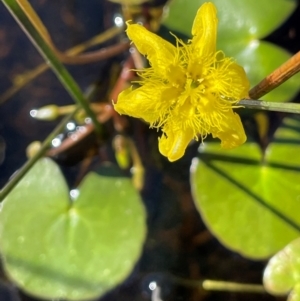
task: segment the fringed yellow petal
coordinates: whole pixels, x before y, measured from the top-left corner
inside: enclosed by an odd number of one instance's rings
[[[231,83],[231,88],[225,95],[225,96],[230,97],[234,97],[238,100],[242,99],[247,97],[250,87],[250,83],[246,75],[245,69],[235,63],[232,63],[228,68],[227,70],[228,74],[228,78]],[[232,96],[230,94],[232,93]]]
[[[161,124],[166,117],[166,115],[172,105],[172,101],[179,95],[180,91],[172,87],[165,86],[149,82],[138,88],[133,90],[132,87],[127,89],[123,91],[119,94],[117,102],[114,106],[115,110],[120,114],[128,115],[134,117],[143,119],[148,122],[153,126],[157,124]],[[160,101],[163,99],[165,101]]]
[[[203,4],[199,9],[197,13],[193,24],[192,31],[193,38],[191,42],[190,46],[188,50],[189,54],[188,71],[192,77],[197,78],[202,78],[207,75],[208,70],[213,64],[215,60],[216,45],[217,33],[217,29],[218,21],[216,15],[216,8],[213,3],[208,2]]]
[[[230,110],[226,115],[223,120],[224,124],[223,126],[223,130],[216,130],[218,131],[212,130],[212,133],[213,137],[218,137],[221,141],[221,147],[225,149],[231,149],[236,147],[239,146],[245,142],[247,137],[246,137],[242,123],[240,118],[239,115]]]
[[[215,53],[216,49],[217,28],[218,22],[216,15],[217,13],[216,8],[213,3],[209,2],[205,2],[199,9],[194,20],[192,31],[193,38],[192,41],[192,46],[196,56],[200,57],[210,55]]]
[[[184,131],[183,130],[175,132],[169,131],[165,134],[164,133],[160,139],[159,137],[159,150],[161,154],[167,157],[170,162],[171,162],[175,161],[179,159],[183,156],[188,145],[193,138],[193,131],[190,129],[188,129]]]
[[[151,65],[155,71],[157,73],[164,78],[167,78],[169,66],[174,63],[174,59],[177,52],[177,48],[167,41],[155,34],[149,31],[141,25],[137,24],[128,24],[127,31],[126,31],[128,36],[134,43],[140,53],[147,57]]]
[[[150,97],[149,92],[146,86],[133,90],[129,88],[120,93],[116,104],[114,104],[114,108],[119,114],[123,115],[128,115],[137,118],[141,118],[150,123],[156,122],[157,118],[157,114],[155,110],[155,102],[159,100],[154,98],[155,97]]]
[[[210,90],[216,94],[226,98],[229,100],[233,100],[237,101],[247,97],[250,86],[249,81],[243,68],[235,63],[231,58],[223,58],[223,59],[215,63],[215,69],[211,69],[210,75],[207,77],[210,82]]]

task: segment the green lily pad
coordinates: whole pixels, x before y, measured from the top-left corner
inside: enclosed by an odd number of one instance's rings
[[[300,237],[289,244],[283,249],[276,254],[270,259],[264,272],[263,279],[264,286],[267,291],[271,294],[276,295],[285,295],[289,293],[288,301],[293,301],[300,300],[300,264],[299,260],[300,254]]]
[[[299,214],[300,210],[300,161],[299,157],[300,147],[300,121],[293,121],[297,125],[292,127],[287,125],[278,131],[275,142],[271,143],[267,150],[263,163],[260,148],[254,143],[247,143],[238,148],[231,150],[221,150],[219,143],[208,143],[201,147],[199,157],[193,164],[191,178],[194,200],[203,219],[210,230],[225,246],[249,258],[258,259],[269,257],[281,249],[290,242],[299,236],[300,230]],[[291,139],[291,135],[295,137]]]
[[[10,278],[22,289],[30,294],[41,298],[54,299],[83,300],[92,299],[102,295],[125,279],[131,271],[140,255],[145,235],[145,211],[139,196],[128,178],[122,178],[106,177],[91,173],[87,175],[78,189],[79,195],[74,201],[70,201],[67,185],[57,165],[49,159],[43,159],[38,162],[14,189],[4,201],[0,214],[0,249],[4,262],[5,269]]]
[[[255,0],[242,1],[238,0],[215,0],[210,1],[215,4],[218,10],[219,30],[219,39],[223,39],[229,42],[243,39],[249,42],[250,40],[264,37],[273,31],[283,23],[296,7],[296,1],[292,0],[276,0],[276,6],[272,0],[262,0],[258,2]],[[206,1],[204,0],[194,0],[190,1],[182,0],[174,0],[170,3],[164,23],[167,26],[172,30],[175,30],[189,36],[191,35],[191,30],[194,18],[199,7]]]

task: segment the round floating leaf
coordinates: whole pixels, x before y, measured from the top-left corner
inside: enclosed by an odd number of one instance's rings
[[[295,121],[297,125],[293,128],[285,129],[277,133],[277,142],[273,142],[268,148],[264,162],[261,162],[261,151],[255,143],[248,143],[238,148],[229,151],[221,149],[219,143],[207,143],[204,147],[200,147],[200,153],[199,157],[192,167],[192,183],[194,199],[203,219],[209,228],[223,244],[247,257],[258,259],[268,257],[281,249],[300,234],[300,223],[299,219],[300,203],[299,199],[300,191],[300,160],[299,156],[300,148],[299,122]],[[293,132],[298,138],[285,140],[286,131]]]
[[[105,293],[125,279],[132,269],[140,254],[145,234],[145,212],[139,196],[129,179],[99,176],[93,172],[88,175],[78,189],[79,195],[75,201],[71,202],[69,198],[67,186],[59,169],[55,163],[49,159],[42,159],[37,163],[15,188],[4,201],[0,214],[0,248],[4,261],[5,269],[12,280],[16,282],[19,287],[31,294],[41,298],[54,299],[82,300],[93,299]]]
[[[290,53],[280,47],[264,41],[254,40],[246,45],[242,43],[225,43],[221,41],[219,44],[219,48],[223,50],[227,56],[233,57],[236,59],[237,63],[244,67],[252,87],[253,86],[258,83],[266,76],[290,58]],[[267,101],[276,101],[280,102],[289,100],[296,95],[299,89],[300,74],[297,74],[281,85],[266,95],[261,98]]]
[[[218,11],[219,29],[219,39],[223,39],[230,43],[231,41],[242,40],[249,41],[250,40],[264,37],[280,26],[293,11],[296,6],[296,1],[292,0],[276,0],[276,6],[272,0],[262,0],[258,2],[255,0],[242,1],[238,0],[214,0],[212,1],[216,6]],[[204,0],[195,0],[191,1],[181,0],[173,0],[170,4],[164,24],[169,27],[169,28],[190,36],[194,18],[199,7],[206,1]]]
[[[270,259],[264,272],[263,279],[264,284],[265,288],[270,294],[277,295],[282,295],[287,294],[291,291],[288,298],[288,301],[293,301],[300,300],[300,260],[299,262],[300,254],[300,239],[298,238],[289,244]]]

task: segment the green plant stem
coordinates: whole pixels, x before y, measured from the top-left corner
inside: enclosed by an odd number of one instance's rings
[[[214,291],[223,291],[239,293],[266,293],[265,289],[264,289],[263,285],[251,284],[244,284],[232,282],[220,281],[210,280],[207,280],[203,281],[202,286],[205,290]]]
[[[28,36],[49,65],[57,76],[60,81],[64,87],[68,92],[75,102],[84,109],[87,115],[90,116],[95,126],[96,132],[100,135],[102,132],[102,128],[96,117],[94,113],[89,106],[89,105],[81,91],[79,87],[75,81],[57,57],[55,53],[39,33],[28,18],[19,5],[15,0],[1,0]]]
[[[184,286],[196,288],[205,290],[206,291],[223,291],[239,293],[266,293],[265,289],[264,289],[263,285],[255,284],[246,284],[233,282],[223,281],[211,280],[207,279],[203,281],[199,280],[195,280],[180,278],[173,276],[173,280],[177,283]]]
[[[70,119],[78,112],[78,107],[74,112],[65,117],[57,126],[48,136],[44,141],[41,146],[41,147],[34,156],[27,161],[17,172],[13,177],[4,187],[1,191],[0,194],[0,201],[1,203],[4,199],[17,184],[31,168],[38,160],[39,159],[43,156],[50,146],[52,141],[56,136],[62,132],[65,126]]]
[[[274,111],[289,113],[300,114],[300,104],[296,103],[289,103],[271,102],[258,100],[246,99],[242,99],[244,100],[240,100],[237,104],[246,108],[253,109],[261,110]]]

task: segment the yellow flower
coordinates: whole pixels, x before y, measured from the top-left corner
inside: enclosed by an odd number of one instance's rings
[[[149,122],[151,127],[161,128],[163,133],[159,141],[159,151],[171,161],[175,161],[183,156],[186,148],[192,139],[197,140],[200,134],[202,140],[210,133],[221,140],[221,147],[226,148],[232,148],[244,144],[246,137],[239,115],[232,111],[238,100],[246,97],[249,89],[249,83],[243,68],[238,65],[230,58],[225,57],[224,53],[220,51],[216,52],[217,19],[215,6],[211,3],[204,3],[197,12],[192,29],[193,39],[186,44],[176,37],[176,47],[138,24],[128,24],[127,34],[140,52],[148,58],[151,67],[138,72],[142,78],[137,89],[129,88],[120,93],[118,100],[114,107],[117,112],[139,118]]]

